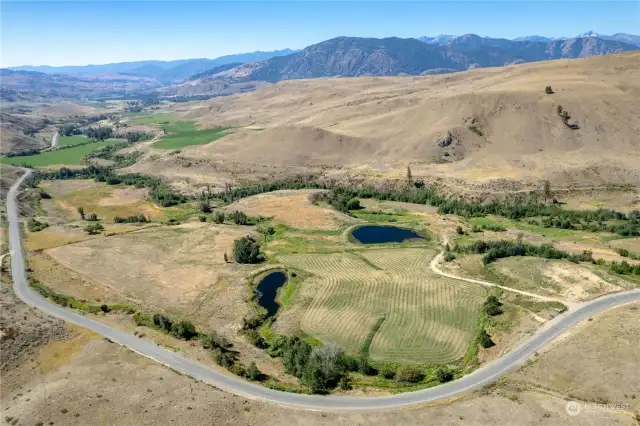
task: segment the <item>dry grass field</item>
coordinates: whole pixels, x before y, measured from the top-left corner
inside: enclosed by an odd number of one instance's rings
[[[370,352],[373,359],[402,362],[444,363],[459,359],[465,352],[471,340],[476,326],[478,309],[486,294],[481,287],[440,277],[431,273],[428,265],[435,252],[427,249],[377,249],[354,253],[339,253],[322,255],[300,254],[280,255],[279,259],[286,265],[311,273],[322,279],[322,285],[301,320],[301,329],[307,333],[324,341],[335,341],[352,354],[359,352],[372,329],[381,316],[385,314],[385,320],[371,341]]]
[[[503,182],[502,188],[523,189],[520,183],[536,186],[544,179],[549,179],[555,187],[589,188],[610,183],[640,184],[640,173],[636,165],[640,162],[640,119],[635,111],[640,110],[640,52],[575,60],[562,60],[474,70],[455,74],[419,77],[375,77],[286,81],[246,94],[218,98],[199,104],[177,106],[185,119],[196,119],[201,126],[246,126],[210,145],[184,148],[180,154],[148,158],[135,167],[140,171],[198,182],[211,182],[223,176],[232,177],[276,173],[284,174],[305,171],[376,177],[402,177],[409,162],[416,177],[443,178],[441,185],[452,184],[458,179],[483,183]],[[580,125],[580,130],[572,130],[565,126],[556,111],[559,105],[572,114],[571,122]],[[450,134],[454,137],[450,146],[440,148],[438,141]],[[543,89],[550,84],[556,93],[547,96]]]
[[[608,404],[624,404],[630,412],[640,412],[640,372],[637,367],[640,356],[640,347],[637,343],[640,335],[640,303],[632,303],[615,308],[598,315],[574,328],[560,340],[554,342],[547,352],[533,363],[514,375],[514,380],[522,381],[532,386],[538,386],[568,395],[572,398]]]
[[[254,216],[260,215],[273,218],[276,223],[282,223],[292,228],[318,230],[333,230],[341,228],[350,223],[355,223],[354,219],[333,209],[316,206],[309,201],[309,196],[318,190],[283,190],[253,196],[242,199],[226,207],[226,211],[238,210]]]
[[[227,226],[214,226],[207,224],[189,223],[184,225],[159,228],[89,240],[46,250],[45,254],[57,263],[77,274],[125,296],[139,305],[180,316],[188,316],[197,323],[210,325],[208,322],[237,320],[248,307],[244,302],[247,294],[245,277],[257,267],[224,262],[224,253],[231,255],[234,240],[251,232],[246,228]],[[74,295],[74,284],[64,285],[64,280],[57,280],[55,290]],[[40,279],[47,284],[46,276]]]
[[[601,267],[585,263],[575,264],[565,260],[553,260],[530,257],[511,257],[498,260],[486,266],[481,262],[482,255],[458,255],[457,259],[441,264],[443,270],[450,273],[469,278],[482,279],[509,287],[548,297],[552,297],[569,302],[579,302],[589,300],[604,294],[630,289],[639,286],[636,282],[613,274]]]
[[[610,241],[610,245],[615,248],[621,248],[626,249],[633,253],[640,254],[640,237],[636,237],[634,238],[630,238],[614,240]]]
[[[597,276],[588,266],[576,264],[562,260],[552,260],[529,257],[512,257],[499,260],[490,265],[492,272],[501,278],[504,285],[547,296],[559,296],[569,301],[575,302],[588,300],[607,293],[623,290],[623,286],[615,285],[621,280],[603,279],[604,272]]]
[[[147,188],[122,187],[112,186],[91,180],[57,180],[40,183],[40,187],[53,197],[48,200],[42,200],[44,210],[56,210],[67,218],[78,219],[77,207],[82,206],[87,214],[96,213],[100,219],[112,222],[115,215],[124,217],[141,213],[153,220],[166,218],[162,210],[147,200],[148,192]]]

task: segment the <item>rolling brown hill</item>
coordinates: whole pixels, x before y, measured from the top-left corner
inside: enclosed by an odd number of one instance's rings
[[[503,181],[536,184],[545,178],[562,185],[640,184],[640,73],[640,51],[576,60],[563,60],[475,70],[439,76],[354,78],[286,81],[246,94],[220,98],[201,104],[177,106],[185,117],[198,120],[203,127],[222,125],[246,126],[210,145],[186,148],[179,154],[148,155],[134,169],[171,177],[189,178],[191,182],[216,182],[232,176],[264,175],[322,170],[326,173],[375,177],[402,176],[410,163],[415,175],[475,182]],[[577,124],[579,129],[571,130],[557,113],[559,104],[572,115],[567,124]],[[549,84],[556,93],[544,94]]]

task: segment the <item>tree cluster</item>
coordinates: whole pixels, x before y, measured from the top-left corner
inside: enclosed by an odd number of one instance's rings
[[[550,244],[535,245],[522,242],[521,237],[516,241],[505,240],[489,241],[480,240],[468,245],[456,245],[453,250],[460,253],[465,253],[484,254],[482,260],[485,265],[498,259],[516,256],[530,256],[551,259],[567,259],[574,262],[584,261],[593,262],[593,257],[591,251],[585,251],[580,254],[573,254],[556,249]]]
[[[330,342],[319,348],[313,348],[309,343],[296,337],[280,336],[271,348],[272,353],[278,353],[282,358],[286,372],[298,378],[315,393],[325,393],[337,386],[346,371],[343,352],[339,346]]]
[[[491,316],[495,316],[499,315],[503,313],[502,304],[495,295],[489,295],[483,305],[483,312],[487,315]]]
[[[234,241],[234,258],[237,263],[248,264],[254,264],[265,260],[260,252],[260,245],[252,236],[245,236]]]

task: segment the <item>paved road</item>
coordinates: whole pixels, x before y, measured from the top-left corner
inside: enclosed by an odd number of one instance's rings
[[[156,361],[222,389],[248,398],[262,400],[284,405],[323,410],[369,410],[393,408],[448,399],[479,388],[494,381],[521,365],[537,350],[547,343],[556,338],[574,324],[610,307],[633,301],[640,301],[640,290],[631,291],[610,295],[585,304],[577,310],[560,316],[546,324],[544,328],[514,350],[493,362],[458,380],[433,388],[390,396],[372,397],[349,397],[304,395],[281,392],[266,388],[240,379],[233,375],[217,371],[129,334],[48,302],[28,286],[26,275],[17,211],[16,197],[20,183],[32,172],[26,169],[26,173],[10,189],[7,200],[7,211],[9,222],[9,241],[12,252],[11,266],[16,295],[26,303],[48,314],[91,330]]]
[[[59,134],[57,131],[53,136],[51,142],[51,149],[55,149],[57,145],[58,141]]]

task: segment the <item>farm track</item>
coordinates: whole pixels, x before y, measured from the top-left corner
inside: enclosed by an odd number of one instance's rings
[[[436,387],[394,395],[373,397],[341,396],[326,396],[295,394],[278,391],[247,382],[235,376],[217,371],[184,357],[180,354],[162,348],[150,342],[51,303],[29,287],[26,275],[17,206],[17,195],[20,185],[32,172],[24,168],[25,174],[13,184],[7,195],[7,213],[9,225],[9,242],[11,253],[11,271],[16,295],[23,301],[49,315],[91,330],[118,344],[189,376],[240,396],[294,407],[333,411],[354,411],[388,409],[449,400],[485,386],[523,365],[535,352],[562,335],[571,327],[607,309],[627,303],[640,301],[640,290],[632,290],[608,295],[584,304],[577,309],[561,315],[550,321],[534,335],[504,356],[461,378]]]
[[[498,288],[510,292],[515,293],[543,301],[548,302],[559,302],[571,309],[577,308],[581,304],[574,302],[568,301],[563,298],[545,296],[525,291],[482,280],[457,276],[443,271],[438,265],[442,263],[444,256],[444,250],[435,256],[429,264],[431,270],[435,273],[441,276],[461,281],[465,281],[471,283],[480,285],[485,287]],[[443,245],[448,244],[448,240],[446,237],[443,241]]]

